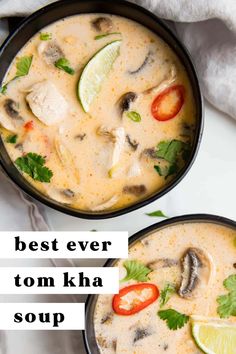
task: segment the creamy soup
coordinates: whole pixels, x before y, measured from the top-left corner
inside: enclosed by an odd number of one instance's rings
[[[184,67],[172,49],[160,38],[142,25],[128,19],[111,15],[86,14],[66,18],[54,23],[35,35],[22,49],[12,63],[2,84],[0,100],[0,111],[1,135],[11,159],[25,178],[44,194],[61,203],[83,210],[98,211],[121,208],[146,198],[165,187],[185,165],[191,150],[195,130],[196,116],[195,102],[189,80]]]
[[[213,321],[225,322],[219,317],[227,317],[227,323],[236,325],[236,312],[223,316],[226,314],[218,302],[220,296],[229,293],[222,283],[228,278],[236,277],[236,250],[235,245],[236,231],[225,227],[209,223],[186,223],[162,229],[149,235],[136,243],[130,248],[128,261],[121,260],[115,265],[119,267],[122,281],[120,285],[120,295],[100,295],[97,300],[94,319],[96,338],[101,353],[106,354],[118,353],[141,354],[174,353],[178,354],[189,353],[201,353],[196,344],[191,334],[192,321],[199,319],[204,322]],[[183,316],[191,316],[185,322],[181,324],[179,329],[175,329],[159,316],[167,313],[169,309],[177,311]],[[139,306],[150,298],[150,304],[143,308]],[[158,297],[152,291],[149,284],[159,291]],[[136,266],[136,272],[130,272],[131,263]],[[137,269],[143,269],[144,265],[147,269],[138,274]],[[145,280],[140,277],[140,273],[148,275]],[[125,291],[129,285],[134,285],[131,291]],[[134,290],[137,285],[141,288]],[[128,275],[132,279],[124,278]],[[142,288],[144,280],[146,285]]]

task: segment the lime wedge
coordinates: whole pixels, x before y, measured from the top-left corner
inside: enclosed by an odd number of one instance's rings
[[[223,322],[219,320],[217,322],[216,320],[211,322],[204,322],[192,321],[192,333],[196,343],[203,352],[207,354],[231,354],[236,353],[236,325],[228,323]]]
[[[82,106],[85,112],[88,112],[92,102],[99,92],[101,88],[103,82],[108,75],[112,68],[114,62],[119,55],[120,51],[121,40],[117,40],[108,44],[98,51],[89,61],[84,68],[80,77],[78,84],[78,96]]]

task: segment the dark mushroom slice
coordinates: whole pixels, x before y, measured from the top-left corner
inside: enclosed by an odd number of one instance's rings
[[[142,185],[130,185],[124,186],[123,191],[124,194],[131,194],[137,196],[137,197],[142,195],[146,193],[147,189],[145,185],[141,184]]]
[[[81,141],[83,141],[85,139],[86,135],[86,133],[82,134],[79,134],[75,136],[75,139],[77,139]]]
[[[135,101],[137,98],[137,94],[134,92],[128,92],[124,94],[123,94],[118,101],[119,110],[122,115],[124,111],[128,111],[130,108],[131,103]]]
[[[132,149],[134,151],[136,151],[139,145],[139,144],[135,139],[131,139],[130,135],[128,133],[126,136],[126,139],[129,145]]]
[[[130,70],[127,72],[132,75],[135,74],[139,73],[148,63],[150,63],[151,58],[152,54],[152,53],[153,52],[149,51],[146,56],[143,62],[137,69],[132,71]]]
[[[110,18],[106,17],[99,17],[93,21],[92,22],[93,27],[98,31],[101,32],[108,32],[112,30],[113,26],[112,20]]]
[[[101,324],[108,324],[112,323],[113,318],[114,314],[113,312],[110,312],[106,314],[102,317],[101,322]]]
[[[155,160],[159,160],[159,158],[157,156],[157,149],[155,148],[146,148],[148,149],[144,149],[141,155],[144,156],[148,157],[150,159]]]
[[[162,268],[169,268],[174,267],[179,265],[179,261],[175,259],[167,258],[161,258],[156,260],[155,260],[147,264],[147,267],[153,270],[159,269]]]
[[[134,344],[139,341],[151,335],[152,335],[152,334],[148,328],[137,328],[135,331],[133,341]]]
[[[75,193],[70,189],[64,189],[66,190],[62,190],[61,193],[65,196],[69,198],[74,198],[75,197]]]
[[[18,108],[19,107],[17,103],[13,100],[9,98],[10,99],[6,99],[3,104],[4,106],[5,112],[6,110],[7,115],[14,119],[21,121],[24,121],[22,117],[20,116]]]
[[[54,41],[45,41],[47,42],[42,42],[39,47],[39,52],[44,58],[47,63],[47,64],[51,64],[53,65],[60,59],[64,57],[64,54],[62,50],[58,44]]]
[[[192,248],[187,249],[183,256],[181,260],[182,271],[180,288],[178,292],[181,297],[188,298],[195,298],[200,290],[206,288],[211,278],[213,270],[213,263],[210,256],[204,251],[198,248]]]

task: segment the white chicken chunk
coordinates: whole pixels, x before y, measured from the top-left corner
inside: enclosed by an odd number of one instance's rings
[[[47,126],[50,126],[58,123],[65,118],[68,110],[68,105],[66,101],[54,84],[46,80],[45,81],[37,83],[32,86],[29,91],[30,93],[25,97],[34,115]]]

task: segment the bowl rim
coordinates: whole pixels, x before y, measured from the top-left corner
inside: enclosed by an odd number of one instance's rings
[[[153,224],[133,234],[129,239],[129,247],[134,244],[139,240],[146,237],[149,234],[160,230],[166,228],[176,225],[188,223],[209,223],[219,225],[230,228],[236,230],[236,221],[225,217],[212,214],[204,214],[200,213],[198,214],[187,214],[173,217]],[[86,320],[90,309],[90,305],[97,299],[99,295],[91,294],[87,296],[85,304],[85,330],[82,331],[83,342],[87,354],[94,354],[90,350],[89,343],[89,339],[87,335],[86,326]],[[108,259],[102,267],[108,267],[112,266],[119,258],[115,259]]]
[[[203,97],[201,91],[198,77],[195,66],[188,51],[179,39],[164,21],[157,16],[146,9],[136,4],[123,0],[114,0],[113,3],[130,9],[134,9],[138,12],[145,15],[156,22],[174,42],[184,57],[189,67],[187,72],[192,74],[192,84],[196,92],[196,99],[198,111],[197,121],[195,135],[195,140],[192,147],[191,156],[185,166],[179,172],[174,179],[160,190],[143,199],[139,200],[138,202],[119,209],[110,210],[102,212],[95,212],[73,208],[67,205],[60,204],[60,203],[51,199],[47,196],[41,193],[23,177],[11,160],[11,163],[6,162],[1,150],[8,154],[0,138],[0,165],[13,182],[27,194],[47,206],[53,209],[78,218],[96,220],[112,218],[126,214],[149,204],[160,198],[172,190],[187,174],[195,161],[200,145],[203,133],[204,117],[204,112]],[[9,35],[0,47],[0,59],[6,47],[11,46],[12,40],[18,35],[25,26],[30,25],[36,20],[49,11],[65,6],[69,6],[77,2],[79,8],[81,3],[86,3],[94,6],[98,4],[108,5],[105,0],[61,0],[50,4],[38,10],[20,22],[16,29]],[[79,10],[73,15],[84,13]],[[96,13],[105,13],[102,11],[98,12],[96,7]],[[126,18],[130,18],[127,15],[121,15]],[[55,19],[52,23],[59,19]],[[106,13],[112,13],[111,11]]]

